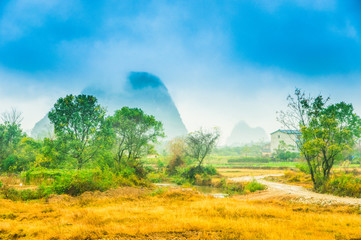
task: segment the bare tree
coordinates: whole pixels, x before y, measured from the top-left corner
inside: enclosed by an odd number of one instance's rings
[[[308,126],[311,121],[311,117],[308,113],[304,106],[304,104],[311,102],[315,99],[310,96],[311,95],[307,95],[299,89],[297,87],[295,90],[294,96],[288,94],[287,101],[288,101],[287,110],[278,112],[278,116],[277,119],[282,125],[286,130],[299,130],[301,126]],[[311,156],[307,151],[303,151],[303,145],[305,144],[305,140],[300,137],[295,138],[295,143],[302,156],[305,158],[310,170],[312,181],[315,182],[315,174],[312,170],[311,163],[310,165],[311,159],[315,156]],[[328,101],[328,99],[325,100]]]
[[[1,116],[2,121],[5,123],[7,123],[13,125],[20,125],[23,120],[22,113],[22,112],[17,111],[16,108],[11,108],[11,111],[7,111],[2,113]]]
[[[205,130],[201,128],[201,129],[195,132],[190,133],[186,138],[187,150],[187,154],[198,162],[198,166],[199,168],[202,164],[206,156],[212,151],[216,144],[219,137],[220,137],[220,133],[218,129],[214,129],[213,131]]]

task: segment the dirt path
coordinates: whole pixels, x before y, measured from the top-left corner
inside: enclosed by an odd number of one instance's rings
[[[258,176],[250,177],[252,176],[241,177],[229,178],[229,180],[234,181],[251,181],[254,179],[268,187],[268,189],[252,196],[247,199],[264,199],[276,196],[289,196],[296,197],[297,201],[304,203],[313,203],[325,205],[338,204],[345,204],[350,205],[361,206],[361,199],[357,198],[343,197],[334,196],[334,195],[315,193],[303,187],[299,186],[285,184],[267,181],[263,179],[266,177],[273,176],[280,176],[284,174],[278,174],[276,175],[266,175]]]

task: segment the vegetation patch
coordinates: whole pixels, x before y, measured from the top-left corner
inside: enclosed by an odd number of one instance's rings
[[[361,238],[361,217],[357,208],[346,206],[323,206],[308,204],[294,203],[287,200],[271,199],[267,200],[247,201],[231,198],[226,200],[204,196],[193,191],[170,190],[152,197],[148,189],[126,187],[100,192],[89,192],[76,197],[60,198],[60,196],[51,196],[45,205],[42,201],[16,202],[0,199],[0,216],[5,216],[1,219],[0,230],[0,237],[4,239],[10,239],[15,236],[19,239],[35,239],[40,237],[46,239],[141,239],[153,238],[164,239],[174,238],[185,239],[310,239],[322,240],[327,239],[335,239],[336,235],[341,236],[345,239],[354,239]],[[309,225],[310,222],[317,222],[317,225]]]
[[[352,173],[348,174],[343,173],[341,174],[337,174],[331,175],[331,176],[327,183],[322,186],[319,191],[323,193],[328,193],[340,196],[345,196],[361,198],[361,178],[357,177],[353,174]]]
[[[287,184],[296,185],[302,186],[308,188],[312,188],[313,186],[313,184],[310,175],[300,171],[295,171],[289,170],[284,172],[284,175],[280,176],[274,176],[266,177],[265,179],[270,181],[279,182]]]

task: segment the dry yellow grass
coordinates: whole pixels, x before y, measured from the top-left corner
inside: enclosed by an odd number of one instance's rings
[[[227,199],[220,199],[204,196],[191,191],[171,190],[155,195],[148,189],[122,188],[102,193],[88,193],[76,198],[64,196],[55,196],[48,201],[20,202],[14,202],[7,200],[0,200],[0,239],[7,239],[361,239],[361,221],[360,210],[345,206],[330,206],[326,207],[293,203],[287,200],[278,199],[258,201],[250,201],[231,198]]]
[[[274,174],[283,174],[284,172],[284,170],[278,169],[257,169],[237,168],[217,168],[217,170],[222,176],[226,177],[230,177],[230,178],[234,177],[253,176],[269,175]]]

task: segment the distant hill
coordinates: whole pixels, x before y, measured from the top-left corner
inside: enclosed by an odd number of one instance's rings
[[[35,139],[51,138],[54,134],[53,126],[52,125],[49,119],[46,114],[40,121],[36,123],[34,127],[31,131],[31,137],[33,137]]]
[[[267,141],[269,139],[268,136],[263,128],[259,127],[251,128],[246,122],[242,121],[240,121],[240,122],[236,124],[232,131],[230,136],[228,137],[226,142],[228,146],[233,146],[237,145],[237,146],[250,143],[253,142],[263,141]]]
[[[133,108],[141,108],[146,114],[150,114],[155,116],[157,120],[162,121],[167,139],[171,139],[177,136],[181,136],[187,134],[187,130],[173,101],[164,83],[157,77],[151,74],[144,72],[131,72],[128,77],[126,82],[124,88],[117,90],[118,89],[101,88],[97,86],[92,86],[88,87],[81,92],[84,94],[96,96],[101,105],[107,108],[108,114],[113,115],[114,111],[126,106]],[[42,138],[45,137],[51,127],[49,119],[45,117],[37,123],[32,131],[32,137]]]

